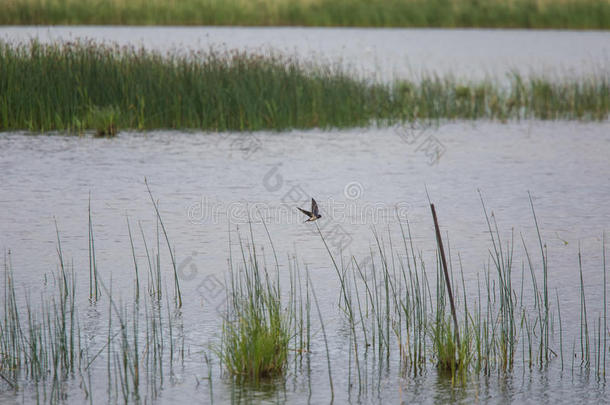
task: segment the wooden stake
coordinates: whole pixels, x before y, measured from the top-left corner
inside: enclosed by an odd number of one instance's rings
[[[454,323],[455,333],[458,349],[460,346],[460,341],[458,324],[455,307],[452,290],[449,277],[447,264],[443,246],[442,240],[435,209],[434,204],[431,203],[430,205],[434,222],[437,242],[441,257],[441,261],[444,273],[446,285],[448,293],[450,304],[451,311]]]

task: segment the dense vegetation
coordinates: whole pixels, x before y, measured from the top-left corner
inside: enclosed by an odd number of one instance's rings
[[[541,119],[606,119],[610,106],[610,81],[607,74],[601,73],[591,77],[564,79],[511,75],[508,86],[491,81],[463,82],[455,78],[430,76],[414,82],[373,83],[336,68],[309,65],[279,56],[264,56],[235,52],[220,53],[206,52],[185,55],[161,54],[145,50],[83,42],[46,45],[35,42],[19,45],[0,42],[0,130],[65,131],[81,132],[94,128],[99,134],[113,135],[119,129],[194,128],[208,130],[248,130],[363,126],[374,123],[384,124],[399,120],[428,119],[506,119],[535,117]]]
[[[232,25],[265,26],[291,25],[314,26],[408,27],[478,27],[511,28],[595,29],[610,29],[610,3],[606,0],[374,0],[304,0],[297,1],[283,0],[140,0],[10,0],[3,2],[0,24],[71,24],[152,25]]]

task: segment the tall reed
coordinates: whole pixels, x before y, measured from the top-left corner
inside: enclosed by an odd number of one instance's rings
[[[99,132],[99,126],[91,117],[90,110],[110,108],[121,113],[112,117],[112,124],[120,129],[193,128],[218,131],[247,131],[269,129],[356,127],[375,123],[382,125],[417,119],[496,119],[502,121],[521,118],[605,120],[610,110],[610,77],[604,72],[577,78],[556,79],[543,76],[523,76],[517,73],[510,74],[508,86],[492,80],[468,82],[451,77],[425,76],[416,81],[398,81],[391,83],[370,82],[339,68],[317,65],[282,56],[213,51],[163,54],[142,49],[83,42],[44,44],[35,41],[25,44],[10,44],[0,39],[0,131],[15,130],[84,132],[88,130]]]
[[[449,314],[448,279],[456,287],[453,277],[445,274],[445,267],[439,250],[436,256],[436,289],[431,289],[423,255],[414,248],[409,221],[404,228],[400,221],[404,251],[400,254],[395,251],[388,233],[389,250],[383,239],[373,232],[378,254],[365,262],[353,257],[347,264],[327,248],[337,275],[343,299],[341,303],[347,323],[352,331],[350,359],[366,359],[372,343],[377,345],[377,369],[391,354],[381,357],[393,344],[397,346],[400,363],[405,370],[417,375],[430,363],[435,364],[440,374],[446,374],[455,382],[465,382],[470,375],[489,375],[494,371],[511,373],[520,355],[523,360],[521,367],[545,369],[556,358],[560,358],[563,370],[564,325],[558,293],[555,300],[559,324],[558,331],[554,326],[554,308],[549,297],[548,254],[541,232],[531,196],[530,201],[540,252],[540,259],[533,258],[523,235],[523,257],[530,271],[531,292],[524,292],[524,284],[527,280],[524,263],[522,267],[520,291],[513,286],[513,265],[515,253],[514,232],[510,232],[510,240],[504,241],[494,213],[489,214],[481,195],[481,202],[490,238],[489,265],[485,267],[482,291],[478,281],[478,294],[466,293],[466,282],[462,283],[462,294],[455,293],[454,297],[459,327]],[[601,378],[605,372],[604,353],[608,349],[606,340],[602,335],[606,317],[605,312],[599,316],[591,335],[582,267],[582,255],[579,251],[577,264],[579,268],[581,305],[580,354],[582,370],[595,366],[597,375]],[[353,363],[359,373],[366,376],[367,362]],[[363,376],[359,392],[368,389]],[[324,246],[328,246],[323,232],[319,233]],[[358,353],[359,342],[364,342],[363,353]],[[350,313],[350,308],[357,308],[356,317]],[[452,263],[450,250],[447,263]],[[387,332],[392,328],[391,341]]]

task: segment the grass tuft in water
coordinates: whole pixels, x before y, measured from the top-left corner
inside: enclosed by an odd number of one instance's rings
[[[431,326],[431,338],[436,366],[440,374],[454,378],[460,381],[465,381],[470,371],[470,367],[473,357],[471,341],[471,335],[463,333],[459,335],[462,339],[458,339],[458,335],[452,325],[453,319],[449,317],[445,317],[444,319],[440,319]]]
[[[290,337],[284,321],[279,303],[274,296],[267,291],[263,293],[263,297],[258,297],[255,305],[253,297],[246,297],[244,302],[234,303],[231,315],[232,320],[225,323],[223,330],[223,361],[228,370],[232,375],[245,377],[253,381],[282,375],[287,363],[288,355],[288,344]]]
[[[298,268],[290,270],[290,289],[288,301],[282,299],[279,279],[271,280],[264,264],[259,261],[251,232],[250,247],[246,247],[240,238],[242,265],[237,268],[231,268],[230,292],[228,302],[227,315],[223,323],[222,345],[219,352],[222,362],[229,374],[238,379],[254,383],[283,376],[288,364],[290,350],[302,355],[309,345],[309,322],[305,325],[305,316],[309,320],[308,308],[303,312],[303,298]],[[275,253],[276,269],[280,271]]]

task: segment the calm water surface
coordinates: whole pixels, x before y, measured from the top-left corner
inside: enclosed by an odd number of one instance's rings
[[[54,219],[58,223],[65,255],[73,262],[86,309],[88,273],[87,205],[91,199],[99,272],[107,281],[112,274],[114,294],[130,298],[134,267],[125,220],[140,221],[149,238],[154,238],[156,218],[143,181],[146,177],[160,206],[183,276],[185,339],[189,351],[184,368],[180,368],[161,395],[160,402],[208,400],[207,384],[197,385],[193,376],[207,376],[200,350],[219,340],[220,315],[215,308],[223,302],[210,299],[209,280],[223,280],[227,265],[230,227],[235,253],[237,228],[245,240],[248,216],[264,215],[279,255],[295,254],[310,269],[328,325],[337,399],[368,402],[404,400],[431,403],[451,401],[519,402],[587,399],[594,403],[607,395],[603,386],[579,373],[560,372],[557,361],[544,373],[517,370],[511,378],[490,377],[455,389],[431,372],[417,379],[399,377],[395,367],[382,374],[380,388],[361,397],[347,391],[348,351],[346,329],[336,305],[339,288],[327,252],[310,224],[304,224],[295,206],[307,207],[310,195],[319,201],[323,216],[319,225],[332,242],[338,228],[351,238],[342,244],[346,253],[365,258],[373,241],[372,227],[387,241],[399,237],[396,215],[410,219],[415,243],[433,266],[434,235],[427,204],[426,189],[437,206],[444,233],[448,232],[455,266],[460,252],[466,281],[472,288],[488,260],[489,239],[477,188],[496,217],[504,237],[522,234],[529,248],[536,249],[536,235],[527,191],[531,192],[549,254],[551,287],[561,294],[564,323],[578,326],[578,245],[583,252],[583,268],[591,313],[597,316],[601,308],[601,236],[610,223],[610,190],[608,160],[610,153],[610,123],[545,122],[531,121],[516,123],[446,123],[431,129],[375,128],[346,131],[295,131],[288,133],[231,134],[166,132],[122,133],[115,139],[55,135],[1,134],[0,143],[1,196],[0,201],[1,247],[11,250],[12,264],[20,285],[34,289],[57,264]],[[329,397],[323,342],[317,334],[310,378],[298,374],[290,377],[286,389],[265,394],[248,391],[240,394],[267,402],[283,401],[319,403]],[[217,366],[214,393],[217,402],[227,401],[241,391],[219,378]],[[87,331],[104,331],[104,321],[95,310]],[[440,158],[432,163],[425,143],[431,140],[442,150]],[[267,242],[263,227],[254,223],[254,237],[262,246]],[[143,267],[146,258],[141,239],[136,239],[137,257]],[[519,242],[514,256],[519,268],[524,257]],[[96,388],[93,396],[106,398],[105,383]],[[4,395],[3,400],[28,401],[27,391],[18,398]],[[579,330],[577,326],[564,338],[570,343]],[[166,254],[164,272],[170,281],[171,271]],[[280,272],[287,273],[286,259],[281,260]],[[81,399],[82,393],[75,385],[73,396]],[[272,261],[268,247],[263,256]],[[83,309],[81,315],[92,316]]]
[[[90,197],[98,269],[107,284],[112,276],[113,295],[129,304],[133,293],[133,262],[126,220],[136,232],[135,251],[140,268],[146,268],[147,257],[137,223],[141,226],[149,244],[155,245],[155,213],[144,183],[146,178],[159,205],[178,264],[185,305],[175,321],[183,325],[185,359],[166,380],[158,403],[209,402],[210,394],[203,352],[219,342],[228,252],[239,253],[238,238],[249,239],[249,219],[261,257],[269,264],[274,263],[267,237],[259,219],[263,216],[280,259],[280,278],[286,282],[290,254],[310,270],[327,327],[336,403],[474,403],[597,403],[609,401],[604,382],[567,364],[563,372],[556,358],[547,370],[529,370],[519,363],[511,375],[473,378],[464,386],[454,387],[431,368],[417,379],[399,373],[395,358],[381,369],[369,365],[369,389],[362,395],[347,385],[354,382],[354,369],[349,373],[349,331],[337,304],[339,286],[329,256],[312,224],[305,224],[296,206],[307,208],[311,196],[317,198],[323,217],[318,223],[335,254],[353,255],[365,264],[377,231],[386,246],[401,243],[398,219],[410,221],[413,241],[431,270],[435,262],[435,241],[426,194],[436,203],[443,233],[449,236],[452,266],[457,270],[460,257],[467,290],[473,292],[489,261],[490,240],[478,189],[505,240],[515,237],[515,284],[519,283],[524,256],[521,237],[532,253],[539,249],[528,191],[531,195],[549,258],[549,286],[561,299],[566,359],[579,344],[579,288],[578,253],[581,249],[588,310],[596,321],[603,308],[602,235],[610,225],[610,123],[547,122],[531,121],[500,123],[482,121],[445,123],[427,128],[371,128],[340,131],[295,131],[284,133],[121,132],[116,139],[17,133],[0,133],[0,246],[12,264],[20,296],[37,297],[48,275],[57,269],[56,221],[64,255],[75,271],[83,333],[92,348],[102,347],[107,335],[106,302],[103,297],[99,308],[88,302],[88,206]],[[48,41],[82,38],[144,46],[158,50],[228,48],[282,52],[323,63],[338,63],[377,78],[413,77],[422,72],[451,73],[465,78],[500,77],[511,70],[562,75],[607,72],[610,33],[542,31],[258,28],[88,27],[0,27],[0,37],[16,42],[35,37]],[[221,377],[218,360],[212,360],[214,402],[297,403],[327,403],[330,394],[324,344],[315,320],[310,372],[289,370],[286,383],[263,390],[235,387]],[[104,359],[93,366],[93,397],[96,403],[106,403],[106,364]],[[0,393],[0,403],[29,403],[37,400],[33,386]],[[69,401],[86,402],[76,378],[67,387]],[[167,252],[161,244],[163,276],[171,283],[172,272]],[[539,256],[534,256],[534,265],[540,269]]]

